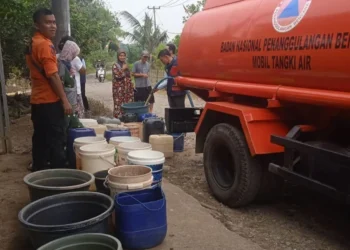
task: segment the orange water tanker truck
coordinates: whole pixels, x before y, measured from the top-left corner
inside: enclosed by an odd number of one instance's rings
[[[350,183],[350,0],[327,1],[323,0],[207,0],[204,9],[189,19],[186,23],[181,36],[178,57],[180,76],[176,78],[177,87],[189,90],[207,102],[204,108],[166,109],[166,117],[167,127],[170,132],[196,132],[196,153],[203,153],[205,174],[209,186],[215,197],[221,202],[232,207],[244,206],[257,199],[268,197],[280,189],[286,180],[349,202]]]

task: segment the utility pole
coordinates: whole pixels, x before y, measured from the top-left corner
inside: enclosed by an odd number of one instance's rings
[[[153,10],[154,22],[154,29],[155,31],[157,26],[156,23],[156,10],[158,10],[162,7],[158,6],[160,7],[154,7],[156,6],[150,7],[148,5],[148,9],[152,9]]]
[[[51,7],[56,19],[57,29],[57,30],[54,43],[56,48],[59,42],[62,37],[67,35],[71,35],[70,24],[70,15],[69,0],[51,0]]]

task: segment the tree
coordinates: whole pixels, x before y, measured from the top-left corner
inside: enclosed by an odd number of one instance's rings
[[[132,15],[128,11],[123,11],[121,14],[131,26],[132,30],[131,32],[125,32],[126,36],[133,42],[137,43],[142,49],[147,50],[151,53],[153,53],[155,49],[162,43],[166,42],[168,38],[167,32],[162,32],[158,25],[155,29],[154,27],[152,18],[146,13],[142,24]]]
[[[160,43],[162,44],[159,44],[155,50],[152,55],[155,59],[155,62],[154,67],[158,69],[163,69],[164,67],[164,66],[160,60],[158,59],[158,55],[160,51],[166,48],[166,44],[164,43]]]
[[[5,71],[7,77],[14,67],[18,68],[22,72],[26,69],[24,53],[25,47],[34,31],[32,15],[35,10],[41,7],[45,7],[50,8],[51,0],[7,0],[5,4],[0,7],[0,18],[1,22],[0,29],[0,35],[3,52]],[[72,35],[76,40],[79,45],[84,56],[89,55],[92,51],[99,50],[105,47],[110,40],[115,41],[117,36],[122,37],[123,35],[117,15],[109,10],[101,0],[70,0],[71,28]]]
[[[198,3],[188,5],[184,7],[186,14],[187,15],[183,17],[183,23],[184,23],[192,16],[198,12],[201,11],[204,6],[206,2],[206,0],[200,0],[196,2]]]
[[[25,47],[34,30],[32,18],[32,14],[38,7],[49,7],[49,3],[48,0],[39,0],[35,1],[29,0],[24,0],[20,1],[16,0],[7,0],[6,4],[2,4],[0,11],[0,21],[1,19],[0,32],[1,44],[3,51],[3,57],[5,73],[5,77],[7,77],[14,67],[21,69],[24,69],[25,65],[24,55]]]
[[[76,39],[84,54],[88,54],[92,51],[101,49],[106,47],[110,41],[115,41],[117,36],[122,37],[123,33],[120,27],[120,23],[116,14],[111,12],[101,0],[71,0],[70,3],[72,36]]]
[[[180,38],[181,35],[176,35],[171,42],[176,45],[177,48],[179,48]]]

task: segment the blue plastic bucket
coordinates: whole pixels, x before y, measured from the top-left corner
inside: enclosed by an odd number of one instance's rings
[[[163,173],[163,167],[165,160],[164,153],[158,151],[148,150],[136,150],[128,153],[128,157],[127,158],[128,164],[133,165],[141,165],[150,167],[152,169],[153,181],[152,185],[157,185],[161,186],[161,184]]]
[[[157,116],[156,114],[150,113],[145,113],[147,114],[142,114],[138,116],[138,122],[143,122],[145,119],[150,118],[156,118]]]
[[[105,139],[106,137],[107,142],[109,142],[110,138],[115,137],[127,136],[131,136],[131,133],[129,129],[113,129],[111,130],[106,130],[104,134]]]
[[[166,199],[160,186],[152,189],[147,189],[139,191],[122,193],[118,194],[115,199],[115,217],[116,233],[124,248],[131,249],[147,249],[155,247],[162,243],[166,237],[167,231]]]
[[[185,134],[183,133],[175,133],[170,135],[174,136],[173,137],[174,139],[174,152],[183,152],[184,150],[184,140]]]
[[[76,138],[87,137],[92,137],[96,136],[95,130],[91,128],[71,128],[73,129],[69,129],[67,141],[67,151],[69,164],[70,168],[75,169],[76,167],[76,157],[73,145]]]

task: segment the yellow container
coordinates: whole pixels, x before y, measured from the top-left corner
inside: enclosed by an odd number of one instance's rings
[[[164,153],[164,156],[167,158],[173,157],[173,149],[174,141],[173,136],[169,135],[162,134],[158,135],[151,135],[149,141],[152,146],[152,150],[157,151]]]

